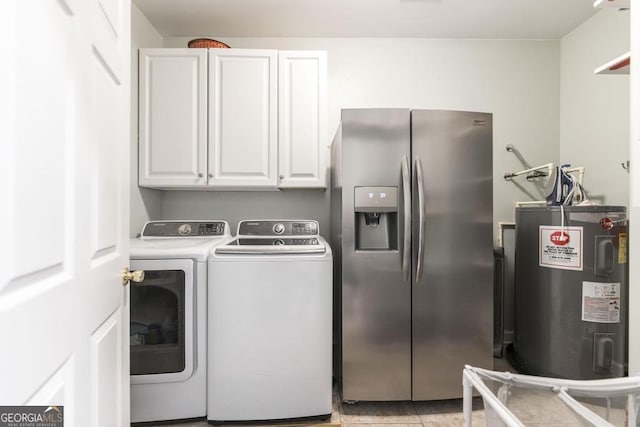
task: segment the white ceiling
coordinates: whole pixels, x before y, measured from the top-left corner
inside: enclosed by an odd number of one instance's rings
[[[386,37],[455,38],[542,39],[558,39],[567,34],[598,11],[594,9],[592,0],[132,0],[164,37],[186,36],[245,37]]]

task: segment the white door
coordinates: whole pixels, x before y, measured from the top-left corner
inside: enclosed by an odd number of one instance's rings
[[[279,56],[278,98],[279,104],[278,118],[279,144],[279,188],[303,187],[308,188],[326,188],[326,171],[330,145],[327,142],[326,75],[326,51],[280,51]]]
[[[65,426],[121,426],[129,423],[128,344],[128,289],[120,284],[120,269],[128,264],[128,160],[130,92],[130,0],[4,0],[0,9],[0,224],[3,230],[0,242],[0,405],[64,405]]]
[[[139,185],[153,187],[170,187],[205,186],[207,178],[207,49],[141,49],[139,54],[140,64],[139,100],[140,110],[139,149]]]
[[[277,182],[277,50],[228,49],[209,49],[209,147],[208,158],[209,186],[267,187],[276,188]]]

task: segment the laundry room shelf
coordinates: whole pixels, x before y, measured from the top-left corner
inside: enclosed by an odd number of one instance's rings
[[[615,8],[626,8],[630,7],[631,0],[595,0],[594,3],[594,7],[601,8],[606,8],[610,7]]]
[[[626,52],[626,53],[614,59],[595,69],[594,74],[630,74],[630,66],[631,56],[630,52]]]

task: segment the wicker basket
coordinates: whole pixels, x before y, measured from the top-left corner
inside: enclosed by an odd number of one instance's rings
[[[205,38],[199,38],[188,41],[188,48],[228,48],[231,47],[222,42],[216,40]]]

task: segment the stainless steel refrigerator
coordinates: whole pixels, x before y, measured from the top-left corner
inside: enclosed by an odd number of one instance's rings
[[[398,109],[342,109],[341,122],[332,147],[332,244],[334,255],[336,296],[336,350],[335,370],[340,382],[343,401],[430,400],[462,397],[461,375],[465,364],[493,368],[492,115],[487,113]]]

